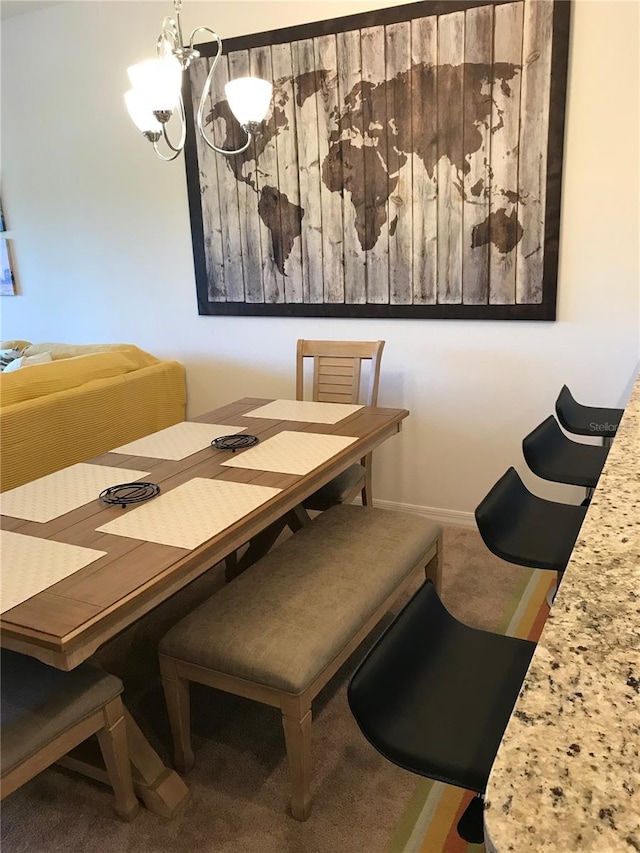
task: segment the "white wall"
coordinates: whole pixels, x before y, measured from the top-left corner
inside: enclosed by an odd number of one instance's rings
[[[13,237],[21,296],[1,299],[2,337],[76,342],[128,341],[159,355],[177,358],[187,365],[190,414],[196,414],[243,395],[282,396],[293,394],[295,341],[298,337],[386,339],[379,403],[411,409],[404,431],[376,453],[376,495],[384,500],[469,513],[510,463],[524,471],[520,439],[550,412],[560,387],[566,382],[581,402],[614,406],[622,401],[639,356],[638,233],[638,2],[574,2],[563,195],[558,321],[554,323],[467,321],[199,317],[197,311],[183,158],[167,165],[157,161],[130,122],[122,102],[127,65],[151,55],[162,17],[171,12],[171,3],[128,1],[59,3],[2,21],[2,194]],[[225,37],[386,6],[392,2],[200,2],[185,0],[185,29],[207,23]],[[569,498],[575,493],[526,477],[529,484],[540,493]]]

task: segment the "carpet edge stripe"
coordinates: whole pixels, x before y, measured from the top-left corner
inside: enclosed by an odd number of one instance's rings
[[[444,787],[431,780],[431,789],[419,812],[416,822],[408,836],[402,847],[398,847],[394,853],[419,853],[423,843],[425,835],[433,818],[439,807],[444,793]]]
[[[453,820],[466,793],[463,789],[442,785],[442,794],[437,808],[422,839],[422,844],[416,849],[416,853],[432,853],[443,850]]]
[[[420,778],[407,805],[404,809],[401,817],[396,826],[387,853],[412,853],[410,845],[412,837],[416,835],[417,828],[423,825],[424,821],[423,816],[431,798],[435,784],[433,780],[425,778]]]
[[[527,611],[535,595],[537,589],[541,581],[540,572],[532,570],[530,578],[518,603],[510,621],[504,633],[513,636],[520,636],[520,633],[523,629]]]

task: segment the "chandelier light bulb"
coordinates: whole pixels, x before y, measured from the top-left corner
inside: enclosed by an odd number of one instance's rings
[[[126,92],[124,96],[126,106],[130,116],[135,125],[143,134],[147,132],[157,133],[161,131],[161,125],[138,92],[132,89]]]
[[[225,92],[229,107],[241,126],[250,126],[254,124],[260,124],[266,117],[272,97],[272,84],[265,80],[252,77],[242,77],[228,82],[225,86]]]
[[[152,112],[157,111],[172,111],[177,105],[180,95],[182,76],[182,68],[175,56],[169,55],[161,58],[144,61],[128,68],[128,73],[133,89],[140,97]]]

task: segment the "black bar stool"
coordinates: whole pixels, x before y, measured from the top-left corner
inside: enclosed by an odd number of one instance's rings
[[[550,416],[523,439],[522,445],[524,457],[531,471],[540,477],[551,481],[584,487],[591,491],[595,488],[608,453],[608,448],[574,442],[563,433],[554,417]]]
[[[579,403],[574,399],[568,387],[564,384],[556,401],[556,413],[559,421],[563,428],[574,434],[602,438],[604,443],[613,438],[623,414],[624,409],[585,406]]]
[[[478,793],[459,821],[458,833],[470,843],[483,842],[482,798],[493,762],[535,648],[534,643],[469,627],[455,619],[442,604],[431,581],[427,580],[384,632],[359,665],[348,686],[348,701],[356,722],[367,739],[385,758],[405,769],[420,775]]]
[[[570,505],[539,498],[528,490],[512,466],[498,481],[477,507],[475,513],[476,522],[483,541],[492,552],[502,559],[518,565],[556,571],[559,585],[577,538],[587,510],[585,506]]]

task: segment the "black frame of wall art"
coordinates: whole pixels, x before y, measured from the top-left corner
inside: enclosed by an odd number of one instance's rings
[[[564,134],[571,0],[427,0],[420,2],[224,40],[224,55],[216,70],[204,124],[219,146],[236,147],[243,134],[228,108],[223,87],[227,79],[250,73],[274,80],[274,103],[264,128],[245,154],[229,157],[208,151],[195,132],[194,113],[215,44],[199,45],[201,56],[184,76],[183,96],[188,125],[185,158],[199,314],[221,315],[524,320],[556,320],[556,307]]]

